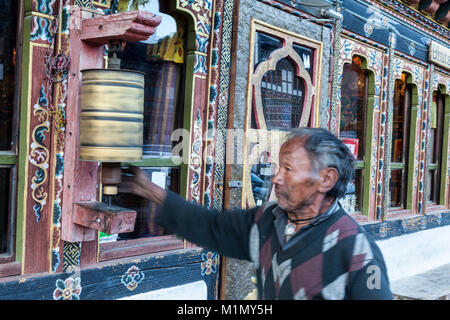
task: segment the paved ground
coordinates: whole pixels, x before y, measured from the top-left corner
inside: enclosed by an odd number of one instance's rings
[[[450,264],[446,264],[441,266],[413,276],[401,279],[391,283],[391,290],[396,297],[396,299],[417,299],[430,300],[441,299],[450,300]]]

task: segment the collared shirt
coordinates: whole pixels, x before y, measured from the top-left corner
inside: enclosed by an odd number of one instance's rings
[[[276,218],[274,222],[276,233],[283,250],[285,250],[297,243],[311,232],[313,232],[313,227],[319,224],[328,218],[334,213],[338,211],[340,207],[338,200],[335,200],[331,206],[323,213],[319,215],[312,219],[310,223],[304,226],[299,230],[286,242],[285,229],[288,222],[285,210],[284,210],[277,205],[272,211]]]

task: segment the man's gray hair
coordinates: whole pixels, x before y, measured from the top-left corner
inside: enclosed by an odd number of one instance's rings
[[[325,168],[332,167],[338,171],[339,177],[335,185],[327,194],[327,195],[339,198],[344,197],[346,193],[348,183],[353,181],[355,173],[354,166],[354,158],[348,147],[334,135],[326,129],[318,128],[302,127],[304,128],[293,128],[286,138],[286,142],[295,138],[302,138],[304,144],[304,148],[310,157],[313,167],[316,171],[316,173]]]

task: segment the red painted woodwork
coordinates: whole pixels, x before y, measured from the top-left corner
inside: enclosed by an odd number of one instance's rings
[[[125,12],[116,14],[92,18],[83,20],[82,27],[82,34],[81,39],[85,41],[92,42],[100,45],[103,44],[107,44],[111,40],[115,40],[119,39],[123,41],[140,41],[145,40],[156,31],[156,27],[161,23],[161,17],[146,11],[139,10],[137,11]]]
[[[99,231],[109,234],[115,234],[120,233],[133,232],[137,213],[136,211],[116,206],[108,206],[106,203],[89,201],[90,202],[82,202],[74,204],[73,222],[80,225]],[[89,240],[96,240],[94,238]]]
[[[155,253],[169,250],[182,249],[184,248],[184,241],[173,235],[167,235],[165,236],[160,236],[154,239],[145,238],[145,239],[122,240],[118,242],[102,243],[101,245],[99,261],[104,261],[145,254],[150,252]]]
[[[61,225],[61,239],[65,241],[74,242],[87,241],[96,236],[96,231],[73,223],[72,222],[73,203],[83,201],[96,201],[98,197],[99,173],[99,165],[94,162],[79,161],[79,152],[80,128],[79,123],[81,107],[80,91],[81,85],[81,74],[80,70],[91,68],[103,68],[103,46],[90,46],[82,42],[80,38],[83,18],[90,13],[83,10],[82,8],[72,7],[70,11],[71,22],[69,27],[70,31],[70,65],[68,85],[66,123],[65,162],[64,190],[63,195]]]
[[[70,12],[69,38],[70,48],[70,64],[67,101],[67,117],[65,151],[65,170],[63,199],[61,223],[61,239],[65,241],[74,242],[88,241],[94,249],[97,239],[97,230],[74,223],[75,204],[82,202],[96,202],[99,196],[100,174],[100,166],[98,162],[80,161],[79,156],[80,143],[81,81],[81,74],[80,70],[94,68],[104,68],[104,45],[110,40],[136,41],[146,39],[154,33],[162,18],[151,13],[143,11],[126,12],[107,16],[98,16],[98,14],[83,8],[71,7]]]
[[[6,277],[10,276],[19,275],[21,274],[21,264],[18,262],[9,262],[11,263],[0,264],[0,278],[2,277]]]
[[[25,221],[26,227],[25,248],[29,253],[25,255],[24,264],[24,272],[29,273],[46,272],[49,268],[49,262],[47,258],[50,248],[50,244],[48,240],[50,236],[50,223],[51,225],[49,191],[51,186],[50,179],[46,179],[46,182],[41,185],[36,191],[30,188],[28,192],[32,193],[26,198],[26,217]],[[45,59],[47,48],[39,46],[34,46],[30,49],[32,54],[31,69],[34,77],[30,83],[31,89],[31,101],[28,102],[33,106],[39,103],[40,93],[43,84],[41,79],[46,79],[45,71],[41,64]],[[35,196],[40,193],[47,193],[46,204],[42,206],[38,216],[33,208],[37,203],[32,199],[33,191]],[[29,187],[33,184],[32,180],[36,173],[37,167],[29,163],[28,171],[27,184]],[[35,128],[42,124],[42,120],[31,111],[29,128]],[[50,132],[44,133],[46,137],[42,142],[48,150],[52,149]],[[53,93],[46,87],[44,87],[44,93],[47,98]],[[29,142],[34,141],[33,130],[29,130]],[[51,159],[48,159],[48,164],[51,169]]]

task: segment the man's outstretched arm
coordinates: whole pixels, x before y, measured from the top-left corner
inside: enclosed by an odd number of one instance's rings
[[[174,233],[179,235],[191,242],[219,253],[223,255],[241,259],[249,259],[249,233],[254,220],[254,215],[257,209],[224,211],[212,210],[187,201],[178,195],[170,191],[167,191],[152,183],[145,172],[138,168],[132,167],[132,175],[124,177],[122,182],[119,188],[120,192],[129,193],[133,193],[150,200],[159,205],[161,208],[156,219],[157,223]]]

